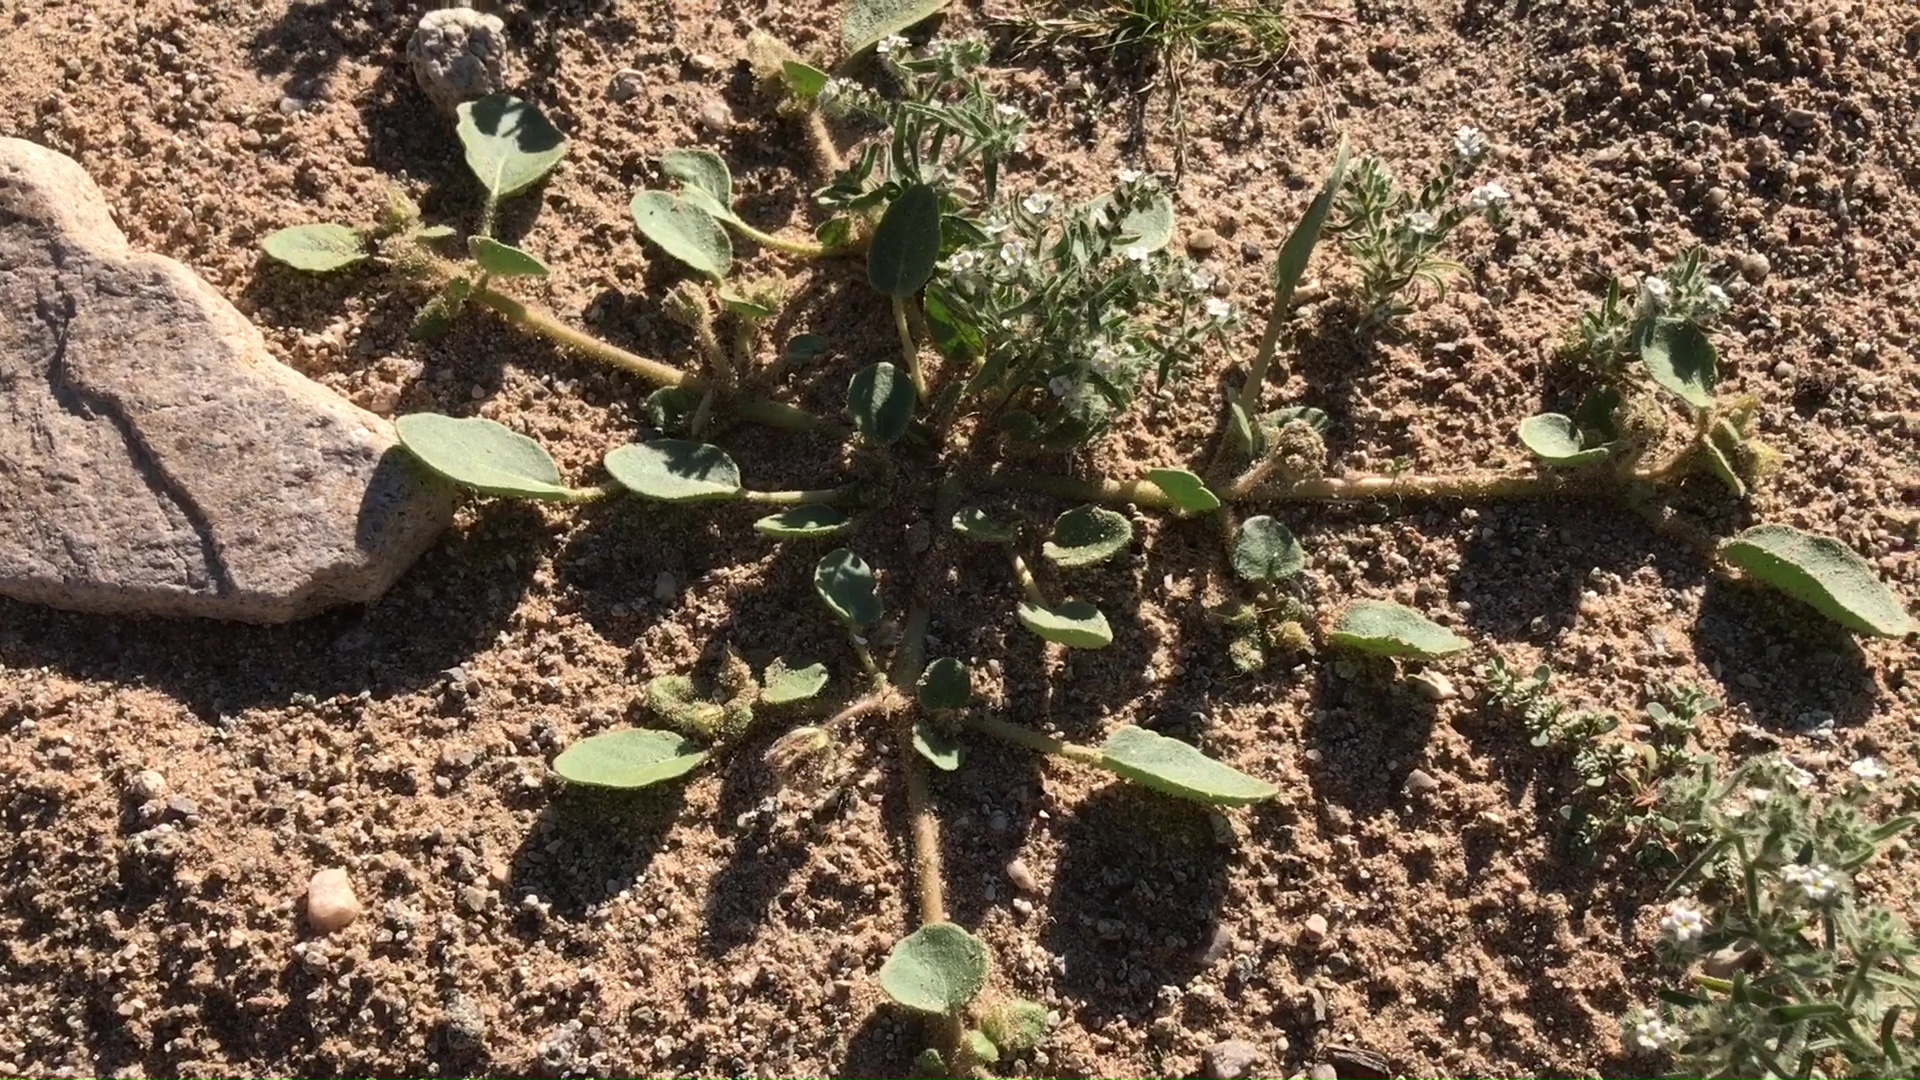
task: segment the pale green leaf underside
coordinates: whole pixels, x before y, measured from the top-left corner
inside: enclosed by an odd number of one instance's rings
[[[815,574],[815,590],[834,612],[851,626],[857,628],[867,626],[878,621],[884,613],[871,567],[850,549],[840,548],[831,552],[817,564]]]
[[[697,148],[671,151],[661,158],[662,171],[691,190],[698,190],[712,199],[720,206],[730,208],[733,200],[733,187],[730,171],[724,159],[712,151]]]
[[[1706,333],[1692,323],[1654,322],[1648,324],[1640,334],[1639,349],[1642,362],[1654,382],[1696,408],[1705,409],[1713,404],[1713,392],[1717,383],[1717,356],[1715,348]]]
[[[1061,568],[1077,568],[1095,565],[1111,558],[1126,548],[1133,536],[1132,524],[1124,515],[1104,507],[1082,506],[1066,512],[1056,520],[1051,537],[1043,546],[1043,555]]]
[[[805,505],[757,519],[753,527],[763,535],[781,539],[826,538],[845,532],[852,520],[834,507],[822,505]]]
[[[366,260],[370,255],[364,239],[360,233],[343,225],[325,223],[284,228],[270,235],[262,241],[262,250],[269,257],[294,269],[311,273],[323,273],[350,267]]]
[[[550,270],[541,260],[518,248],[487,237],[473,236],[468,239],[469,254],[482,269],[495,277],[547,277]]]
[[[622,789],[642,788],[683,776],[706,760],[708,753],[678,733],[652,729],[629,729],[592,736],[570,746],[557,757],[553,764],[554,771],[570,783],[588,786]]]
[[[897,1004],[916,1011],[937,1015],[957,1015],[980,992],[986,981],[988,966],[987,948],[981,940],[952,923],[929,923],[897,943],[891,950],[878,975],[883,992]]]
[[[1216,495],[1208,489],[1199,477],[1190,471],[1177,469],[1154,469],[1147,472],[1147,478],[1173,501],[1179,511],[1187,515],[1210,512],[1219,508],[1221,502]]]
[[[1432,659],[1470,648],[1469,642],[1412,610],[1392,602],[1364,600],[1349,604],[1328,636],[1332,645],[1376,655]]]
[[[1860,634],[1899,638],[1920,629],[1897,595],[1885,584],[1865,559],[1838,540],[1780,525],[1761,525],[1747,530],[1722,545],[1721,554],[1726,561],[1764,583],[1808,605],[1839,624]]]
[[[937,728],[924,719],[915,721],[912,739],[915,751],[923,758],[944,771],[953,772],[961,766],[964,756],[962,744],[948,733]]]
[[[725,452],[712,445],[682,439],[662,439],[619,447],[606,455],[605,466],[616,482],[629,491],[644,498],[673,503],[696,503],[737,498],[742,490],[738,467]]]
[[[949,0],[853,0],[844,16],[842,30],[843,44],[849,56],[857,55],[886,37],[901,34],[944,8]]]
[[[817,663],[792,668],[785,659],[775,659],[763,674],[760,701],[769,705],[782,705],[810,699],[818,695],[830,679],[825,665]]]
[[[726,231],[710,212],[685,199],[661,191],[641,191],[632,199],[631,212],[640,233],[670,256],[700,273],[717,280],[725,277],[732,265],[732,246]]]
[[[555,500],[570,496],[550,455],[533,440],[491,420],[480,418],[456,418],[430,413],[402,415],[395,423],[401,445],[431,470],[453,482],[482,493],[510,497]]]
[[[1114,732],[1101,749],[1105,766],[1121,776],[1167,794],[1212,805],[1238,806],[1271,798],[1279,792],[1275,786],[1211,759],[1190,744],[1130,725]]]
[[[1548,413],[1528,417],[1519,427],[1519,436],[1522,442],[1537,458],[1550,465],[1568,467],[1586,464],[1602,460],[1610,454],[1605,446],[1585,447],[1580,433],[1573,419],[1561,414]]]
[[[1017,616],[1022,625],[1043,639],[1072,648],[1102,648],[1112,644],[1112,633],[1106,617],[1096,606],[1083,601],[1069,600],[1049,608],[1028,601],[1019,602]]]
[[[458,106],[457,130],[470,169],[495,199],[508,197],[534,185],[562,160],[567,148],[567,138],[532,105],[508,95],[495,95]]]

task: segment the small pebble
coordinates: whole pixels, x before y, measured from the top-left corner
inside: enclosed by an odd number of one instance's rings
[[[1336,1069],[1330,1064],[1322,1062],[1313,1065],[1306,1074],[1308,1080],[1339,1080],[1339,1075]]]
[[[1206,1048],[1202,1053],[1202,1071],[1204,1076],[1216,1080],[1239,1080],[1252,1075],[1261,1055],[1259,1048],[1249,1041],[1234,1039],[1220,1042]]]
[[[1191,233],[1186,240],[1187,249],[1193,254],[1202,255],[1210,253],[1217,248],[1220,242],[1220,235],[1212,228],[1200,228]]]
[[[643,93],[645,88],[644,77],[641,72],[630,68],[620,70],[613,75],[608,92],[609,99],[617,103],[629,101]]]
[[[1421,769],[1416,768],[1409,773],[1405,780],[1404,789],[1408,794],[1424,794],[1435,790],[1441,786],[1439,781],[1430,774]]]
[[[733,117],[730,107],[723,101],[717,98],[710,98],[701,103],[696,114],[696,120],[699,126],[713,133],[725,133],[733,126]]]
[[[364,908],[355,895],[345,869],[332,868],[315,872],[308,886],[306,904],[308,922],[314,930],[323,935],[334,933],[351,925],[363,912]]]
[[[669,601],[675,598],[678,592],[678,583],[672,574],[663,571],[657,575],[654,585],[652,594],[654,599],[662,601]]]
[[[137,803],[146,803],[163,798],[167,794],[168,784],[164,777],[157,771],[149,769],[137,772],[128,781],[128,796]]]
[[[1448,677],[1438,671],[1425,671],[1411,677],[1411,681],[1424,698],[1435,702],[1451,700],[1458,697],[1458,692]]]
[[[1038,894],[1041,890],[1036,878],[1024,860],[1017,858],[1008,863],[1005,873],[1011,883],[1023,893]]]
[[[1328,921],[1324,915],[1319,913],[1315,913],[1308,916],[1302,925],[1299,937],[1301,944],[1310,946],[1317,945],[1326,939],[1329,929]]]
[[[1740,273],[1749,283],[1757,285],[1764,281],[1770,274],[1770,262],[1765,255],[1757,253],[1749,253],[1739,257],[1737,264]]]

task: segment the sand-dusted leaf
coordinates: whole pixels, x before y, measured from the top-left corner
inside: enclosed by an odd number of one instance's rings
[[[1305,567],[1305,553],[1289,529],[1271,516],[1259,515],[1248,519],[1241,524],[1234,546],[1232,560],[1236,574],[1244,580],[1261,582],[1281,580],[1299,574]]]
[[[541,260],[518,248],[484,236],[472,236],[468,238],[468,253],[485,272],[497,277],[547,277],[550,270]]]
[[[683,776],[706,760],[709,753],[679,733],[650,729],[629,729],[592,736],[568,747],[553,762],[553,770],[570,783],[587,786],[622,789],[643,788]]]
[[[1897,638],[1920,630],[1897,594],[1883,582],[1866,559],[1836,539],[1778,524],[1752,527],[1723,544],[1719,552],[1726,561],[1760,581],[1808,605],[1839,624],[1861,634]]]
[[[718,289],[718,297],[723,307],[729,312],[751,322],[763,322],[774,317],[778,313],[776,309],[726,285]]]
[[[1043,639],[1072,648],[1102,648],[1112,644],[1112,633],[1106,617],[1097,607],[1084,601],[1070,600],[1048,607],[1026,601],[1019,602],[1017,616],[1022,625]]]
[[[829,80],[828,73],[805,63],[793,60],[782,60],[782,75],[797,99],[803,102],[810,102],[818,98]]]
[[[1237,806],[1272,798],[1279,790],[1271,784],[1245,774],[1212,759],[1187,743],[1131,725],[1116,730],[1101,748],[1103,764],[1117,774],[1167,794],[1212,805]]]
[[[737,498],[742,490],[738,467],[724,451],[712,445],[681,439],[660,439],[618,447],[606,455],[605,466],[616,482],[629,491],[644,498],[673,503],[696,503]]]
[[[1718,377],[1716,349],[1704,331],[1690,322],[1648,320],[1640,330],[1638,346],[1641,360],[1653,381],[1696,408],[1705,409],[1711,406]]]
[[[1388,601],[1361,600],[1353,602],[1346,607],[1328,634],[1329,642],[1335,646],[1375,655],[1434,659],[1470,648],[1468,641],[1407,607]]]
[[[861,53],[888,36],[899,35],[943,9],[949,0],[853,0],[843,18],[842,33],[843,44],[850,57]]]
[[[429,412],[401,416],[396,423],[400,444],[432,471],[462,486],[490,495],[545,500],[564,500],[570,496],[550,455],[531,439],[485,418],[455,418]]]
[[[429,245],[450,239],[457,235],[457,230],[448,225],[425,226],[414,230],[410,235],[410,239],[420,245]]]
[[[1010,543],[1018,536],[1013,527],[995,520],[984,511],[970,506],[957,512],[952,520],[952,528],[963,537],[984,543]]]
[[[712,151],[697,148],[671,151],[662,157],[660,162],[663,173],[684,185],[690,191],[699,191],[720,207],[730,212],[733,199],[733,186],[730,171],[724,159]]]
[[[988,971],[988,954],[984,942],[953,923],[939,922],[925,925],[893,946],[878,975],[882,990],[892,1001],[911,1010],[936,1015],[958,1015],[984,987]]]
[[[847,408],[861,434],[873,442],[883,445],[891,444],[904,435],[911,423],[915,404],[915,390],[908,375],[889,362],[882,362],[860,369],[850,381],[847,397]]]
[[[944,771],[955,771],[962,765],[964,757],[963,744],[950,733],[923,718],[915,721],[912,740],[915,751],[926,760]]]
[[[926,667],[921,676],[918,688],[918,700],[922,707],[931,710],[964,708],[970,703],[972,695],[971,673],[967,665],[959,659],[944,657],[935,660]]]
[[[829,673],[823,664],[793,665],[784,658],[778,658],[767,667],[762,678],[762,688],[759,700],[767,705],[783,705],[814,698],[823,690],[829,680]]]
[[[1104,507],[1087,505],[1065,512],[1056,519],[1051,536],[1043,546],[1043,555],[1057,566],[1064,568],[1077,568],[1095,565],[1111,558],[1126,548],[1133,536],[1132,525],[1126,516]]]
[[[1578,427],[1570,417],[1555,412],[1529,416],[1519,426],[1519,436],[1523,444],[1544,463],[1559,467],[1579,466],[1604,460],[1610,453],[1606,446],[1585,447]]]
[[[827,538],[845,532],[853,520],[835,507],[815,504],[796,507],[758,519],[753,527],[763,535],[781,539]]]
[[[1052,1019],[1045,1005],[1024,998],[1003,1001],[986,1011],[981,1018],[981,1031],[1003,1052],[1017,1055],[1031,1051],[1043,1041],[1052,1029]]]
[[[344,225],[324,223],[290,227],[275,232],[262,240],[262,250],[267,256],[296,270],[313,273],[324,273],[349,267],[369,259],[371,253],[362,234]]]
[[[708,210],[666,192],[641,190],[632,200],[631,211],[636,224],[643,235],[672,257],[700,273],[717,280],[724,278],[731,268],[733,255],[731,242],[725,229]]]
[[[494,199],[505,198],[533,186],[563,159],[568,143],[566,137],[531,104],[502,93],[459,105],[457,129],[468,165]]]
[[[1291,303],[1292,297],[1309,264],[1337,196],[1343,185],[1350,154],[1348,140],[1343,136],[1332,168],[1322,188],[1284,244],[1272,268],[1271,278],[1275,294],[1275,311],[1284,312]]]
[[[998,1062],[1000,1055],[999,1049],[985,1033],[979,1030],[969,1029],[963,1033],[964,1043],[969,1053],[983,1064],[992,1065]]]
[[[1210,512],[1219,508],[1221,504],[1219,499],[1196,474],[1186,470],[1174,469],[1154,469],[1147,472],[1147,478],[1173,501],[1178,512],[1183,516]]]
[[[931,186],[923,183],[908,187],[887,208],[874,232],[868,251],[868,273],[870,282],[876,290],[897,300],[910,299],[924,286],[933,273],[941,245],[941,221],[938,192]]]
[[[850,549],[840,548],[829,553],[817,563],[814,580],[817,593],[838,616],[855,629],[878,622],[884,613],[872,568]]]

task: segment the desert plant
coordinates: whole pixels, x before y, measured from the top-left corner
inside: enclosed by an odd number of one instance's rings
[[[1058,648],[1104,648],[1115,632],[1100,608],[1069,595],[1074,572],[1117,557],[1132,544],[1132,521],[1113,507],[1218,520],[1227,544],[1221,556],[1248,588],[1263,650],[1327,648],[1421,664],[1469,650],[1470,641],[1398,604],[1361,598],[1322,615],[1287,591],[1307,560],[1296,538],[1271,511],[1290,503],[1414,498],[1481,499],[1590,493],[1642,502],[1703,467],[1695,443],[1650,470],[1627,464],[1570,482],[1566,471],[1326,476],[1325,415],[1298,405],[1263,411],[1264,386],[1292,313],[1292,297],[1344,182],[1347,149],[1272,267],[1272,311],[1246,380],[1227,397],[1218,452],[1208,464],[1170,462],[1135,476],[1092,476],[1053,469],[1045,452],[1085,448],[1145,393],[1171,394],[1192,383],[1191,356],[1229,341],[1240,316],[1190,264],[1163,249],[1173,230],[1173,204],[1150,176],[1124,172],[1112,189],[1080,202],[1055,193],[1010,189],[1003,162],[1026,132],[1026,117],[996,102],[977,72],[985,49],[966,41],[915,48],[867,7],[845,34],[850,49],[871,49],[897,89],[891,95],[832,75],[766,39],[751,44],[763,75],[806,131],[816,166],[836,165],[814,199],[828,216],[816,243],[768,241],[734,215],[725,161],[705,151],[676,151],[662,166],[680,190],[636,195],[635,225],[651,243],[698,275],[671,288],[662,305],[693,330],[706,371],[686,371],[589,336],[509,294],[501,282],[545,270],[536,258],[488,235],[495,200],[531,189],[562,157],[566,143],[528,103],[492,98],[463,109],[460,133],[490,207],[459,261],[439,249],[458,234],[401,203],[378,230],[306,226],[269,237],[267,254],[305,270],[328,271],[375,259],[434,289],[427,310],[442,319],[474,307],[656,386],[647,408],[659,436],[609,450],[599,482],[571,484],[537,443],[491,420],[418,414],[399,419],[400,442],[425,468],[482,495],[573,503],[613,498],[760,508],[754,529],[773,543],[838,544],[815,561],[816,598],[843,627],[856,674],[830,715],[810,715],[770,743],[768,766],[795,785],[831,772],[842,747],[878,718],[901,750],[921,926],[896,946],[881,983],[899,1004],[940,1018],[939,1067],[965,1075],[1038,1030],[1030,1004],[976,1001],[988,963],[984,944],[948,921],[926,768],[962,769],[966,734],[992,736],[1177,797],[1228,808],[1271,798],[1276,787],[1207,756],[1194,745],[1137,727],[1119,727],[1098,746],[1073,744],[979,706],[962,659],[925,656],[937,589],[921,567],[895,567],[886,579],[858,553],[865,514],[882,505],[926,498],[933,526],[1005,554],[1012,619]],[[672,781],[730,753],[779,712],[806,713],[832,682],[828,665],[781,660],[758,672],[719,642],[709,677],[666,675],[648,684],[645,703],[662,727],[598,733],[564,750],[553,768],[571,783],[633,790]],[[848,379],[843,416],[819,416],[779,400],[782,359],[763,364],[757,334],[783,301],[771,279],[733,287],[730,230],[787,258],[864,258],[876,317],[893,323],[900,354],[866,362]],[[1857,556],[1826,539],[1765,525],[1726,546],[1725,561],[1866,633],[1905,633],[1907,613]],[[761,491],[708,435],[719,417],[844,438],[849,479],[821,490]],[[851,112],[882,129],[842,160],[827,124]],[[1056,495],[1073,503],[1049,521],[1024,514],[1018,492]],[[891,597],[907,597],[900,633],[879,639]]]

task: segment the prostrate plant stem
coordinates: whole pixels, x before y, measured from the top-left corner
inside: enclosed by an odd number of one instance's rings
[[[1092,765],[1100,765],[1103,761],[1103,754],[1095,748],[1064,741],[1023,726],[984,714],[975,714],[966,719],[967,726],[982,733],[1049,755]]]

